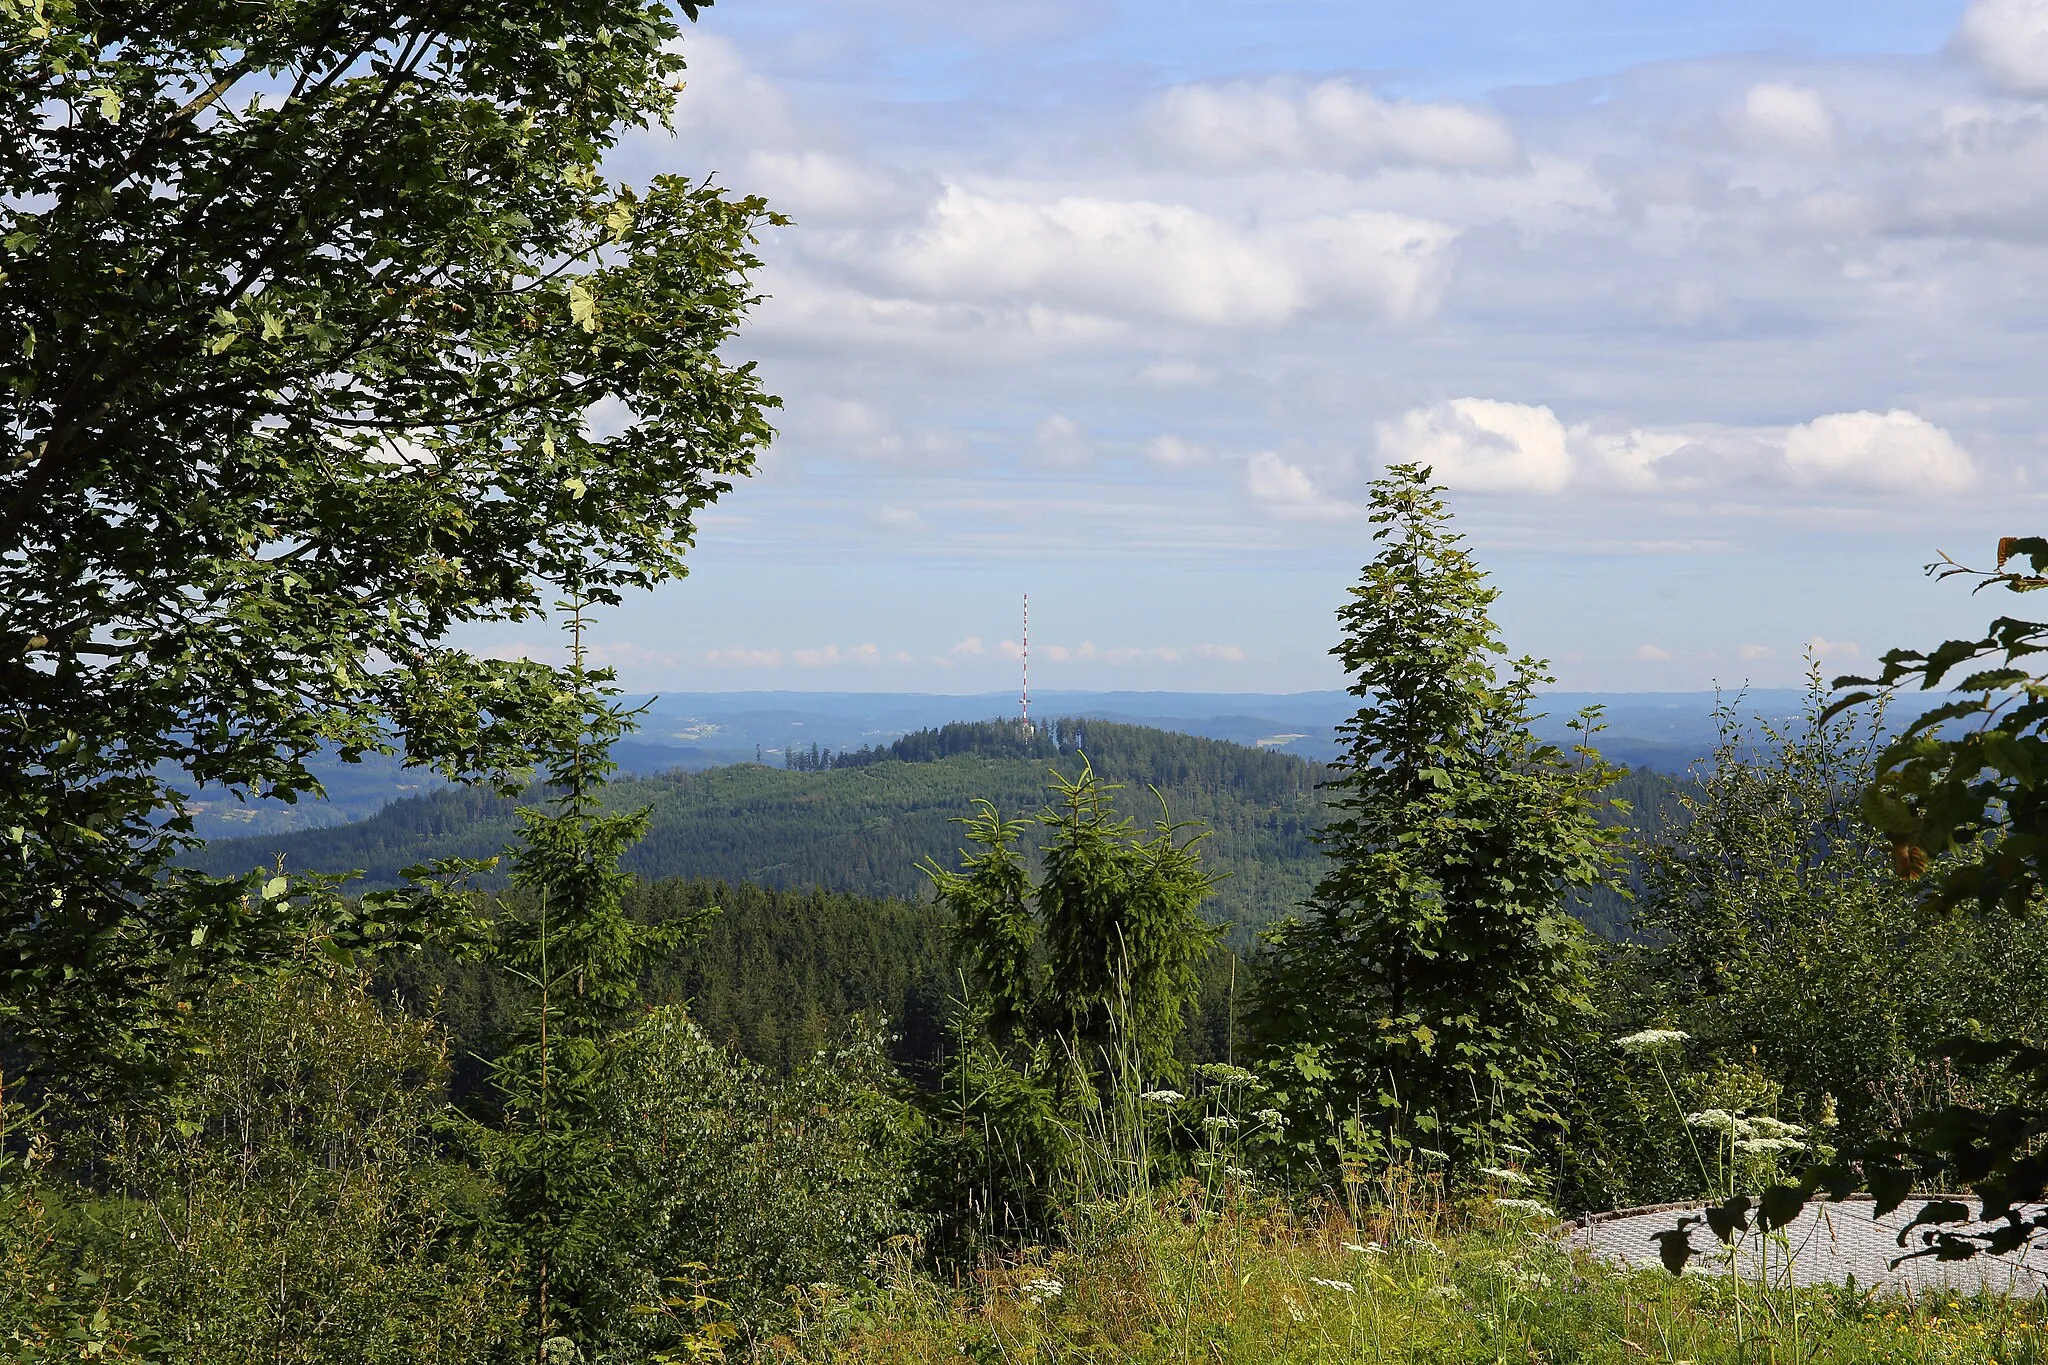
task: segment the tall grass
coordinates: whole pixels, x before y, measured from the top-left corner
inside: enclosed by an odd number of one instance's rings
[[[1779,1289],[1761,1312],[1755,1288],[1729,1276],[1618,1270],[1562,1249],[1538,1227],[1473,1204],[1447,1204],[1423,1181],[1399,1209],[1373,1202],[1362,1224],[1338,1203],[1302,1217],[1277,1200],[1231,1193],[1220,1198],[1191,1178],[1149,1200],[1078,1211],[1070,1237],[994,1257],[954,1282],[915,1271],[907,1255],[884,1267],[878,1288],[858,1296],[818,1287],[797,1295],[797,1326],[764,1344],[766,1358],[786,1361],[889,1362],[1334,1362],[1783,1362],[2041,1365],[2048,1360],[2048,1313],[2032,1302],[1939,1295],[1910,1301],[1839,1288]]]

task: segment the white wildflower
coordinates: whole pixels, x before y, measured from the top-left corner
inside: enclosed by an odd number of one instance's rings
[[[1272,1127],[1284,1127],[1286,1123],[1284,1115],[1276,1109],[1266,1108],[1255,1112],[1254,1117],[1260,1124]]]
[[[1449,1154],[1439,1150],[1418,1146],[1413,1149],[1419,1156],[1441,1162],[1449,1162]]]
[[[1310,1277],[1311,1283],[1348,1294],[1355,1292],[1355,1286],[1351,1283],[1346,1281],[1314,1277]]]
[[[1243,1068],[1221,1063],[1208,1063],[1197,1068],[1199,1072],[1218,1085],[1227,1086],[1249,1084],[1256,1079],[1253,1073]]]
[[[1180,1104],[1185,1098],[1184,1094],[1171,1089],[1160,1089],[1141,1093],[1141,1099],[1148,1102],[1166,1105]]]
[[[1731,1134],[1736,1133],[1739,1120],[1727,1110],[1717,1108],[1686,1115],[1685,1120],[1688,1125],[1698,1128]]]
[[[1807,1131],[1804,1127],[1767,1116],[1759,1115],[1746,1119],[1747,1136],[1766,1139],[1803,1137]]]
[[[1742,1154],[1766,1154],[1784,1152],[1802,1152],[1807,1150],[1807,1145],[1792,1138],[1773,1137],[1764,1137],[1749,1139],[1739,1139],[1733,1145],[1735,1152]]]
[[[1501,1150],[1518,1157],[1529,1157],[1534,1155],[1533,1150],[1514,1144],[1503,1144]]]
[[[1021,1286],[1021,1292],[1035,1305],[1040,1305],[1063,1296],[1064,1287],[1061,1281],[1051,1278],[1039,1278],[1027,1282]]]
[[[1449,1299],[1462,1298],[1462,1291],[1455,1286],[1445,1285],[1439,1285],[1427,1290],[1430,1297]]]
[[[1412,1249],[1421,1250],[1440,1256],[1444,1254],[1442,1248],[1436,1243],[1428,1239],[1419,1237],[1407,1237],[1402,1239],[1401,1245]]]
[[[1239,1127],[1238,1122],[1234,1117],[1226,1115],[1210,1115],[1202,1119],[1202,1126],[1214,1129],[1229,1130]]]
[[[1547,1287],[1553,1282],[1549,1276],[1537,1271],[1530,1270],[1512,1261],[1502,1260],[1493,1263],[1489,1268],[1509,1280],[1534,1287]]]
[[[1646,1053],[1685,1042],[1690,1035],[1680,1030],[1652,1028],[1616,1039],[1614,1044],[1627,1053]]]
[[[1492,1201],[1496,1206],[1505,1210],[1529,1214],[1542,1217],[1556,1217],[1556,1210],[1538,1200],[1517,1198],[1496,1198]]]
[[[1480,1173],[1509,1185],[1526,1186],[1533,1183],[1530,1178],[1520,1172],[1505,1168],[1486,1166],[1478,1167]]]
[[[1223,1169],[1226,1176],[1234,1180],[1245,1181],[1252,1177],[1253,1172],[1247,1168],[1227,1164]]]
[[[1373,1241],[1362,1244],[1348,1241],[1341,1244],[1343,1249],[1355,1254],[1385,1255],[1385,1249],[1379,1242]]]

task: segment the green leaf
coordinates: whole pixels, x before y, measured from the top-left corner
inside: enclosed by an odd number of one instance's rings
[[[587,332],[594,333],[599,330],[595,300],[582,283],[572,283],[568,290],[569,311],[573,322]]]

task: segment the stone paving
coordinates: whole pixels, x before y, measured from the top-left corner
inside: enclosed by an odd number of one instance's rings
[[[1751,1280],[1766,1270],[1771,1284],[1783,1283],[1787,1274],[1795,1284],[1849,1283],[1908,1294],[1935,1289],[2035,1296],[2048,1278],[2048,1246],[1997,1258],[1981,1256],[1968,1261],[1937,1262],[1932,1256],[1903,1262],[1895,1270],[1891,1261],[1921,1247],[1918,1230],[1903,1248],[1898,1237],[1926,1201],[1917,1197],[1875,1220],[1868,1196],[1836,1204],[1813,1202],[1785,1231],[1784,1243],[1752,1233],[1738,1238],[1735,1265]],[[1703,1212],[1698,1205],[1672,1205],[1593,1216],[1566,1226],[1567,1242],[1606,1260],[1634,1266],[1661,1267],[1655,1233],[1676,1227],[1680,1217]],[[1725,1248],[1703,1223],[1690,1229],[1690,1243],[1698,1253],[1690,1265],[1705,1273],[1725,1273],[1730,1267]]]

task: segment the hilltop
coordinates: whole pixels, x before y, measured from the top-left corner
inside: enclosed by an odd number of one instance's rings
[[[957,823],[984,797],[1008,818],[1029,815],[1044,806],[1050,774],[1075,775],[1086,757],[1106,780],[1124,785],[1120,809],[1144,824],[1165,817],[1205,825],[1204,863],[1220,877],[1208,912],[1248,943],[1254,931],[1290,913],[1321,875],[1323,858],[1313,838],[1322,821],[1321,765],[1275,750],[1112,722],[1061,720],[1023,737],[1014,722],[961,723],[912,733],[888,744],[819,757],[816,769],[784,768],[754,762],[620,779],[610,793],[616,806],[649,808],[650,832],[627,856],[627,867],[646,880],[690,879],[918,900],[929,885],[920,863],[953,864],[962,841]],[[224,874],[285,858],[288,867],[309,871],[360,871],[362,890],[396,885],[404,867],[436,857],[490,857],[502,851],[517,830],[514,803],[472,790],[445,788],[393,802],[373,816],[346,825],[213,841],[189,863]],[[1633,774],[1616,791],[1635,807],[1631,824],[1660,830],[1675,805],[1675,783],[1654,774]],[[1581,910],[1591,927],[1613,936],[1625,925],[1626,906],[1605,892]]]

